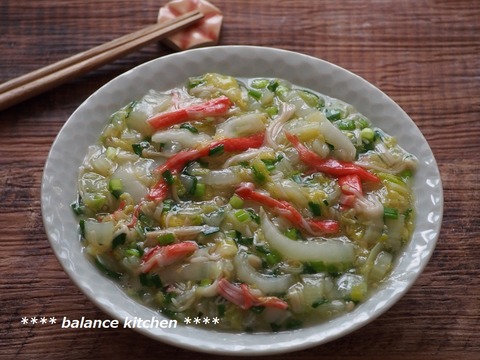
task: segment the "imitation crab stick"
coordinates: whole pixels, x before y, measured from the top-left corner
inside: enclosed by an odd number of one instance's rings
[[[264,138],[264,132],[247,137],[235,138],[227,138],[220,140],[214,141],[199,149],[191,149],[182,151],[171,157],[154,171],[163,175],[158,182],[152,187],[147,197],[151,200],[159,201],[165,199],[168,193],[168,182],[165,178],[175,175],[183,169],[187,163],[212,154],[218,152],[240,152],[245,151],[251,148],[258,148],[263,144]]]
[[[360,177],[356,174],[349,174],[338,178],[338,184],[342,192],[340,203],[344,206],[348,207],[352,207],[358,195],[363,195],[363,190],[362,183]]]
[[[190,241],[186,241],[184,242],[162,246],[159,245],[153,248],[144,255],[142,266],[142,272],[146,273],[150,271],[155,267],[162,267],[167,266],[176,262],[192,254],[199,248],[196,242]]]
[[[229,109],[233,104],[229,98],[225,96],[221,96],[199,104],[195,104],[187,107],[165,112],[158,113],[146,121],[155,129],[165,128],[177,124],[193,120],[200,120],[207,117],[216,116],[222,116],[228,113]]]
[[[236,285],[230,282],[227,279],[223,278],[218,281],[218,293],[227,300],[245,310],[249,309],[253,306],[260,306],[271,307],[286,310],[288,307],[288,303],[276,297],[272,296],[259,297],[254,295],[246,284]]]
[[[323,233],[335,233],[339,231],[339,225],[337,221],[333,220],[323,220],[305,219],[296,208],[286,201],[278,200],[271,197],[270,195],[264,194],[254,190],[254,185],[251,183],[242,183],[235,191],[238,196],[244,200],[250,200],[266,206],[279,215],[290,221],[293,225],[304,229],[309,232],[315,232],[319,231]]]
[[[312,151],[299,141],[298,137],[292,134],[285,132],[287,138],[294,146],[298,153],[301,160],[306,164],[315,170],[337,177],[354,174],[358,175],[364,181],[378,182],[380,181],[378,177],[359,166],[353,163],[338,160],[330,158],[322,158]]]

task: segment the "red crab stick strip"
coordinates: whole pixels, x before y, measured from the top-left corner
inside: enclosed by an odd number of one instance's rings
[[[285,201],[274,199],[269,195],[258,192],[254,190],[254,185],[251,183],[243,183],[236,189],[235,193],[243,199],[253,201],[268,207],[279,215],[290,221],[294,226],[299,227],[313,234],[317,231],[324,233],[335,233],[339,231],[339,225],[337,221],[333,220],[320,220],[306,219],[289,203]]]
[[[143,273],[146,273],[150,271],[155,267],[162,267],[167,266],[176,262],[192,254],[198,249],[197,243],[190,241],[180,243],[163,246],[159,245],[153,248],[144,255],[143,260],[141,267]]]
[[[343,206],[352,207],[358,195],[363,195],[363,190],[362,183],[360,177],[356,174],[350,174],[338,178],[338,184],[342,192],[342,196],[341,197],[340,202]]]
[[[292,134],[285,132],[287,138],[294,146],[298,152],[300,159],[306,164],[317,171],[318,171],[337,177],[354,174],[358,175],[363,181],[380,182],[379,178],[361,167],[350,162],[341,161],[330,158],[322,158],[308,148],[299,141],[298,137]]]
[[[163,176],[166,172],[170,172],[171,176],[181,171],[187,163],[209,155],[213,151],[216,149],[227,152],[240,152],[245,151],[251,148],[258,148],[263,145],[264,137],[264,132],[247,137],[235,138],[230,138],[214,141],[199,149],[191,149],[182,151],[171,157],[154,171],[163,175],[155,186],[150,191],[148,195],[148,199],[159,201],[165,199],[168,193],[168,184]]]
[[[218,283],[218,293],[227,300],[245,310],[249,309],[253,306],[262,306],[278,308],[284,310],[288,308],[288,303],[278,298],[273,296],[259,297],[254,295],[245,283],[238,286],[230,282],[224,278],[221,278]]]
[[[264,137],[264,133],[259,133],[248,137],[234,138],[227,138],[220,140],[214,141],[201,148],[197,149],[184,150],[171,157],[163,164],[158,167],[154,172],[161,173],[169,169],[172,173],[180,171],[189,162],[194,161],[202,157],[207,156],[215,149],[221,149],[221,151],[230,152],[240,152],[245,151],[251,148],[259,148],[263,143]]]
[[[173,125],[193,120],[200,120],[209,117],[226,115],[233,104],[229,98],[225,96],[220,96],[220,97],[209,100],[205,102],[174,110],[158,113],[147,120],[150,126],[155,129],[166,128]]]

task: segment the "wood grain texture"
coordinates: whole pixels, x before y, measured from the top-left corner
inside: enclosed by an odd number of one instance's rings
[[[224,11],[225,18],[220,43],[270,46],[306,53],[340,65],[360,75],[387,93],[412,117],[430,144],[440,168],[445,195],[444,221],[436,250],[424,272],[412,288],[398,303],[372,323],[347,336],[316,348],[266,359],[478,359],[480,354],[480,218],[478,214],[480,191],[480,169],[478,157],[480,144],[480,2],[467,0],[346,0],[342,1],[310,0],[211,0]],[[65,120],[86,97],[103,84],[128,69],[170,52],[165,46],[154,44],[17,106],[0,113],[0,359],[128,359],[132,358],[153,359],[201,359],[205,356],[153,341],[129,329],[107,330],[69,330],[54,326],[23,326],[20,322],[22,316],[35,316],[101,319],[108,318],[81,293],[63,271],[51,250],[43,228],[40,209],[40,189],[43,167],[51,145]],[[155,22],[160,1],[71,0],[55,1],[5,0],[0,3],[0,83]]]

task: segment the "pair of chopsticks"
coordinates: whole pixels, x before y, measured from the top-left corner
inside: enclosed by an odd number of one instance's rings
[[[88,50],[29,73],[6,82],[0,85],[0,111],[30,98],[99,67],[139,49],[148,44],[170,35],[193,24],[205,16],[197,10],[188,13],[166,22],[149,26],[137,31]]]

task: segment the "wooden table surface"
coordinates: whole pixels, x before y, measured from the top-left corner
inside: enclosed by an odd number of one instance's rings
[[[297,51],[327,60],[355,72],[391,96],[413,119],[426,137],[435,155],[441,172],[445,198],[444,221],[436,249],[426,269],[412,288],[396,305],[374,322],[347,336],[316,348],[269,358],[298,359],[480,359],[480,170],[478,156],[480,149],[480,2],[473,0],[294,0],[211,0],[224,11],[225,19],[220,44],[262,45]],[[156,342],[129,329],[107,330],[80,330],[62,329],[59,325],[21,324],[22,317],[55,317],[108,319],[73,283],[63,271],[51,249],[43,227],[40,208],[40,190],[43,168],[50,146],[69,115],[96,89],[118,75],[140,64],[171,52],[164,46],[155,44],[0,113],[0,358],[5,359],[136,359],[192,359],[206,356]],[[158,7],[165,1],[113,0],[2,0],[0,4],[0,83],[155,22]]]

